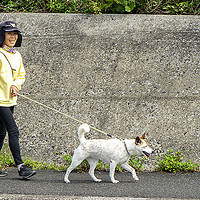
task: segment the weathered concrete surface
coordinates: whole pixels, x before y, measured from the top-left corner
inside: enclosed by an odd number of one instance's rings
[[[22,91],[29,97],[89,124],[119,138],[132,138],[146,131],[151,146],[156,150],[154,156],[145,164],[145,170],[154,169],[156,156],[161,154],[171,149],[182,151],[186,160],[190,158],[199,163],[200,144],[199,140],[200,82],[200,16],[110,15],[53,14],[13,14],[0,14],[1,21],[10,19],[16,21],[23,35],[23,46],[18,50],[22,53],[27,73],[27,78]],[[72,120],[27,100],[19,98],[15,114],[21,133],[22,154],[36,160],[38,159],[49,162],[65,163],[61,155],[71,151],[78,145],[76,130],[80,124]],[[91,138],[105,137],[100,133],[93,131],[86,137]]]

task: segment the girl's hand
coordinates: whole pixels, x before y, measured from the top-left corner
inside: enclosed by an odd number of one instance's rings
[[[19,91],[19,90],[16,86],[12,85],[10,90],[11,94],[11,98],[16,97]]]

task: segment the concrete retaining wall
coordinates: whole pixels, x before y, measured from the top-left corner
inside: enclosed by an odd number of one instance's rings
[[[27,74],[27,78],[22,90],[24,94],[31,98],[89,124],[119,138],[134,138],[146,131],[150,145],[155,149],[155,155],[145,164],[145,169],[150,170],[155,166],[156,156],[162,154],[171,149],[182,151],[186,160],[191,159],[199,163],[200,141],[199,141],[200,81],[199,71],[200,65],[200,16],[124,15],[93,15],[71,14],[15,14],[0,14],[1,21],[10,20],[16,21],[23,34],[23,45],[18,50],[22,53]],[[64,164],[62,154],[71,153],[79,143],[77,139],[77,129],[80,124],[73,120],[20,97],[16,108],[15,115],[21,134],[21,140],[22,154],[33,159],[53,163]],[[86,138],[106,138],[102,134],[92,130]]]

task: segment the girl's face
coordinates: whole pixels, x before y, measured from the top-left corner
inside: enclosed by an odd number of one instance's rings
[[[11,32],[5,32],[5,39],[3,43],[4,45],[8,45],[7,46],[12,48],[12,46],[13,48],[18,38],[18,34],[17,31],[13,31]]]

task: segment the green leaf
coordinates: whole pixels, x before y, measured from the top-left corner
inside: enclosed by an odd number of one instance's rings
[[[128,6],[126,4],[125,9],[126,12],[131,12],[133,10]]]

